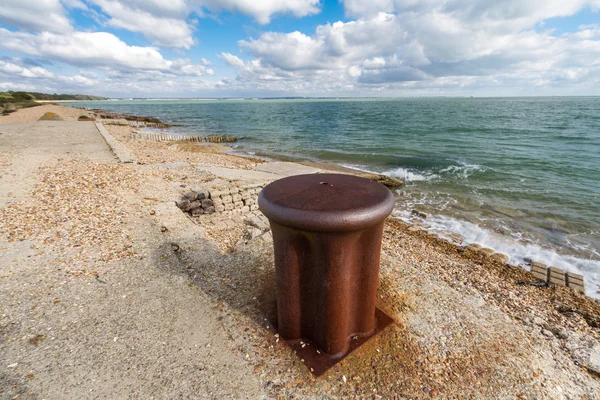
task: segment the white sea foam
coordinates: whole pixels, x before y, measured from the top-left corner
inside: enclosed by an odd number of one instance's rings
[[[363,166],[361,165],[344,163],[340,163],[339,165],[344,167],[361,171],[369,173],[374,173],[376,174],[379,173],[372,170],[367,169]]]
[[[460,163],[459,165],[452,165],[442,169],[437,170],[436,172],[430,171],[419,171],[412,169],[400,167],[386,171],[384,174],[401,179],[408,182],[426,181],[439,178],[443,178],[444,176],[455,177],[462,179],[468,179],[473,174],[477,172],[484,172],[488,170],[488,168],[477,164]]]
[[[400,167],[384,172],[385,176],[386,175],[404,180],[409,182],[424,181],[432,179],[438,176],[435,174],[431,174],[421,173],[404,168]]]
[[[458,234],[464,238],[463,245],[475,243],[509,256],[511,265],[525,266],[524,258],[528,258],[567,271],[583,275],[585,279],[586,295],[596,298],[600,298],[599,288],[600,278],[600,261],[580,258],[574,256],[559,254],[555,250],[532,243],[525,243],[514,238],[498,234],[472,223],[443,216],[433,216],[424,221],[428,231],[447,239],[452,239],[448,236],[448,232]],[[408,211],[399,211],[396,216],[406,221],[410,219]]]
[[[487,168],[477,164],[472,164],[462,163],[459,165],[453,165],[440,170],[439,173],[448,173],[456,176],[462,179],[466,179],[474,173],[479,172],[483,172],[487,170]]]

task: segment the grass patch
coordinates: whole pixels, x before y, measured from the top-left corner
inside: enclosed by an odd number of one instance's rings
[[[0,110],[1,114],[5,116],[20,109],[40,106],[43,104],[33,101],[29,100],[25,101],[16,101],[12,98],[9,98],[0,96]]]

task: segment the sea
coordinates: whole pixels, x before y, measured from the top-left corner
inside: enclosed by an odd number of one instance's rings
[[[119,100],[73,103],[68,105],[157,117],[163,121],[183,125],[169,129],[174,133],[205,136],[219,135],[239,138],[232,148],[232,152],[282,160],[323,161],[393,176],[405,180],[405,186],[398,190],[395,215],[405,221],[416,222],[411,210],[419,209],[429,215],[423,223],[430,232],[456,240],[454,233],[461,235],[463,244],[477,243],[508,255],[513,265],[526,267],[526,258],[585,276],[587,295],[600,299],[600,97],[524,97],[520,98],[453,98],[226,100]]]

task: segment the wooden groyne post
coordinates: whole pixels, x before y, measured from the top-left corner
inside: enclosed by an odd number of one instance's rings
[[[552,267],[547,267],[545,264],[533,261],[528,261],[531,266],[531,271],[535,278],[541,281],[550,283],[561,286],[566,286],[585,294],[584,276],[570,272],[566,272],[558,268]]]
[[[203,143],[201,142],[216,143],[230,143],[237,142],[238,138],[232,138],[220,136],[209,136],[205,137],[201,136],[175,135],[159,133],[137,132],[131,132],[131,138],[134,139],[162,142],[177,141],[196,142]],[[130,122],[136,122],[135,120]]]

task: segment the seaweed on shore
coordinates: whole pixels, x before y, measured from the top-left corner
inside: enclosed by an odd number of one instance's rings
[[[183,126],[182,124],[174,124],[166,123],[157,118],[148,116],[140,116],[124,113],[110,112],[105,110],[99,109],[86,109],[89,111],[95,113],[99,119],[113,120],[111,119],[122,119],[126,120],[130,122],[134,122],[148,124],[154,124],[158,128],[168,128],[172,127]]]

